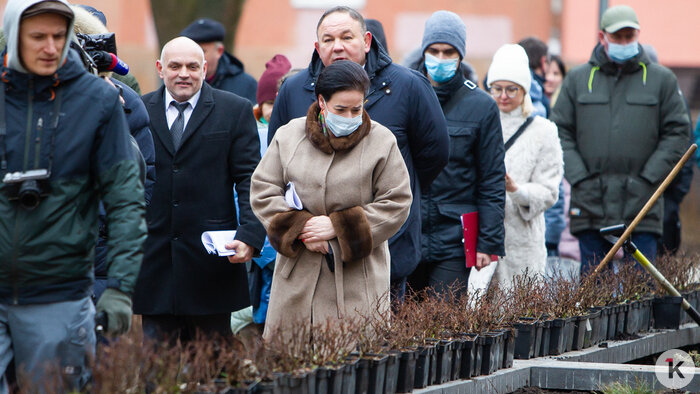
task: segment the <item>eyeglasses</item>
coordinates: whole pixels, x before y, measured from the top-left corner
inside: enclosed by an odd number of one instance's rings
[[[504,89],[503,87],[499,86],[491,86],[490,91],[491,95],[495,98],[499,98],[502,94],[505,89],[506,96],[510,98],[515,98],[518,93],[520,89],[520,87],[512,85],[511,85],[509,86],[508,86]]]

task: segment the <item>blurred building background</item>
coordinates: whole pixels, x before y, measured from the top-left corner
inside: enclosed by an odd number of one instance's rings
[[[390,54],[395,61],[400,63],[406,54],[420,46],[425,20],[435,11],[441,9],[451,10],[461,16],[467,27],[467,60],[473,64],[480,78],[484,76],[493,54],[501,45],[518,41],[526,36],[536,36],[549,44],[551,53],[560,53],[569,67],[586,62],[596,42],[601,3],[610,6],[625,4],[632,6],[637,11],[641,27],[640,42],[654,46],[658,53],[660,62],[673,70],[691,107],[693,124],[697,121],[700,104],[700,46],[696,43],[700,33],[700,0],[495,0],[273,0],[244,0],[242,16],[237,27],[234,48],[229,48],[244,64],[247,72],[257,78],[263,73],[265,63],[276,53],[286,54],[296,69],[306,67],[312,55],[316,24],[323,11],[335,5],[346,5],[356,8],[366,17],[380,20],[384,26]],[[101,10],[106,15],[108,28],[116,33],[120,57],[128,63],[145,93],[158,87],[160,82],[155,71],[155,61],[160,52],[150,0],[78,0]],[[685,250],[700,251],[700,180],[696,172],[693,188],[682,206],[684,245]],[[173,0],[169,6],[176,7],[183,3]],[[4,7],[6,0],[0,0],[0,6]]]

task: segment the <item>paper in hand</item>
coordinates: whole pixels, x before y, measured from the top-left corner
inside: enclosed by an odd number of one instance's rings
[[[230,250],[225,248],[225,245],[233,241],[236,233],[236,230],[227,230],[223,231],[207,231],[201,234],[202,243],[209,254],[216,254],[219,256],[230,256],[236,254],[236,250]]]
[[[296,192],[293,182],[289,182],[286,187],[285,194],[285,200],[289,207],[296,210],[302,210],[303,206],[300,198]]]

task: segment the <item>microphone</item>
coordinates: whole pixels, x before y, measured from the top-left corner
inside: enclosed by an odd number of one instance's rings
[[[94,51],[90,53],[90,54],[97,67],[101,71],[111,71],[117,73],[115,74],[124,75],[128,74],[129,70],[129,66],[125,62],[120,59],[114,54],[109,52],[103,51]]]

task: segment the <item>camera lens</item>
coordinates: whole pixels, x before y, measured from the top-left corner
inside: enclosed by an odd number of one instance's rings
[[[27,210],[31,210],[35,208],[39,205],[41,198],[41,190],[37,181],[35,180],[25,180],[21,185],[18,193],[18,197],[20,205]]]

